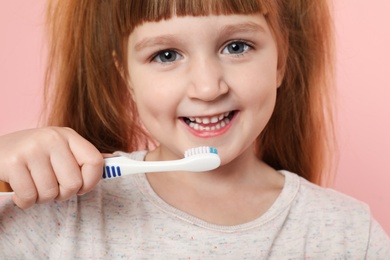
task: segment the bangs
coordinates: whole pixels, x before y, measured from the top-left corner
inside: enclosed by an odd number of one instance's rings
[[[174,16],[196,16],[219,15],[248,14],[261,13],[265,15],[270,11],[272,0],[120,0],[117,11],[118,11],[118,20],[122,33],[129,34],[133,31],[136,26],[141,24],[144,22],[155,22],[172,18]]]

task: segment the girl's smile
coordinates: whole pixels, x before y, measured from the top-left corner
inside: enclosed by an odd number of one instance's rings
[[[278,57],[276,44],[266,21],[262,14],[252,15],[208,16],[204,17],[177,17],[157,22],[147,22],[135,28],[128,40],[128,53],[129,83],[140,117],[146,128],[155,139],[159,141],[160,160],[182,157],[183,153],[186,149],[203,145],[212,146],[218,149],[223,164],[230,162],[247,150],[266,125],[273,111],[278,83],[280,79],[277,62]]]
[[[202,137],[212,137],[216,136],[221,135],[228,130],[231,123],[235,116],[239,112],[235,111],[232,111],[210,116],[182,117],[181,120],[190,127],[193,134]]]

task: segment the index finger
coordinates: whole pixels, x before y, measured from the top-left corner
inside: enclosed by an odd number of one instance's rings
[[[69,146],[73,154],[75,159],[80,167],[83,183],[78,193],[79,195],[84,194],[92,190],[102,178],[104,160],[103,162],[103,156],[98,150],[95,146],[72,130],[71,136],[68,140]]]

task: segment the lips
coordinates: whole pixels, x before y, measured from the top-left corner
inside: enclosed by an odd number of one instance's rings
[[[235,114],[235,111],[229,111],[231,112],[227,112],[216,115],[211,116],[193,117],[183,117],[183,121],[191,128],[197,131],[216,131],[224,128],[228,125]]]

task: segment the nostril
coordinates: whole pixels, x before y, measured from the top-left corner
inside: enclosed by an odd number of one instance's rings
[[[229,87],[226,82],[219,78],[217,78],[211,79],[211,78],[207,80],[203,79],[199,79],[191,83],[191,85],[188,90],[188,94],[190,98],[198,99],[207,102],[216,100],[226,96],[227,93],[229,93]]]

